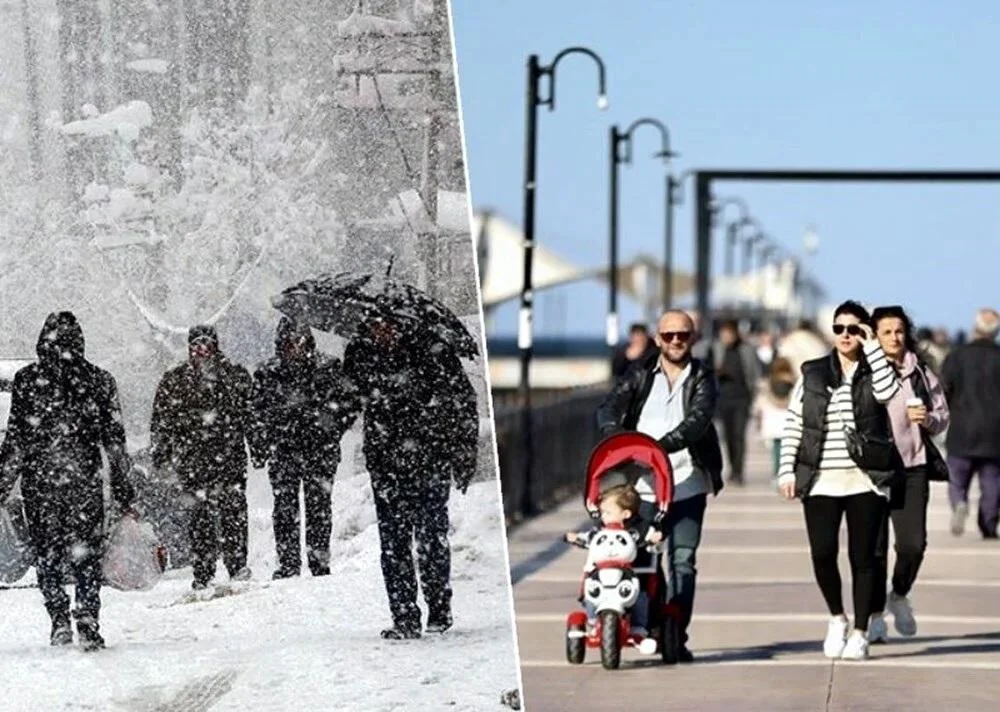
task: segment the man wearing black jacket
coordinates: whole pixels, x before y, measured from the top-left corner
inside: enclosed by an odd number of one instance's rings
[[[275,355],[254,372],[254,424],[250,441],[254,465],[261,469],[269,462],[268,471],[274,494],[273,526],[279,566],[272,577],[279,579],[298,576],[301,568],[299,491],[304,490],[307,561],[313,577],[330,574],[331,496],[334,479],[341,455],[340,441],[358,415],[359,404],[355,388],[343,372],[340,360],[319,352],[310,328],[282,317],[275,333]]]
[[[364,400],[364,454],[372,485],[381,545],[381,564],[394,625],[380,633],[384,639],[413,639],[421,636],[420,610],[417,606],[417,581],[411,547],[416,539],[420,583],[429,609],[426,632],[443,632],[452,626],[448,501],[452,481],[463,494],[475,472],[478,437],[478,411],[474,389],[456,354],[444,345],[403,333],[400,323],[387,319],[375,322],[366,334],[352,341],[345,351],[345,371],[357,386]]]
[[[1000,514],[1000,409],[996,406],[1000,398],[1000,348],[995,341],[1000,328],[1000,313],[992,309],[983,309],[977,314],[973,339],[967,344],[954,348],[945,359],[941,372],[941,381],[951,414],[951,421],[946,440],[947,461],[950,474],[949,497],[953,512],[950,530],[957,536],[963,534],[968,511],[969,490],[974,474],[979,474],[981,495],[977,520],[981,535],[986,539],[996,539]]]
[[[208,587],[214,577],[220,548],[231,580],[246,581],[252,576],[247,564],[248,515],[246,495],[247,475],[246,439],[251,422],[250,400],[253,380],[245,368],[228,360],[220,351],[217,332],[212,326],[195,326],[188,331],[189,357],[186,362],[166,372],[158,385],[154,399],[151,423],[151,453],[155,469],[172,467],[193,504],[190,527],[194,579],[191,587],[197,591]]]
[[[18,371],[14,379],[8,431],[0,453],[0,501],[4,501],[19,477],[29,530],[35,552],[38,581],[52,624],[50,643],[55,646],[73,644],[73,633],[70,623],[69,598],[64,589],[64,573],[68,567],[76,578],[75,616],[81,645],[88,651],[105,647],[99,628],[102,549],[104,514],[101,449],[109,461],[111,494],[123,510],[129,510],[135,495],[127,474],[131,467],[126,445],[116,382],[112,375],[85,360],[83,332],[71,311],[49,314],[37,343],[38,362]]]
[[[606,436],[619,431],[639,431],[656,439],[670,457],[674,478],[674,495],[664,526],[664,533],[669,539],[669,568],[672,573],[672,600],[681,609],[682,649],[679,660],[690,663],[693,657],[687,646],[687,630],[691,619],[695,591],[696,553],[700,540],[708,492],[716,496],[722,488],[722,455],[713,420],[718,402],[718,389],[711,365],[691,357],[691,348],[695,335],[695,326],[689,315],[680,310],[669,310],[661,316],[655,340],[660,353],[630,371],[627,377],[619,382],[598,410],[597,417],[601,433]],[[640,481],[636,487],[647,499],[652,493],[651,483]]]

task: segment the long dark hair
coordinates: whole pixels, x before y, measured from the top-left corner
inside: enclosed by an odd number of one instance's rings
[[[915,354],[919,359],[924,360],[914,335],[914,328],[913,323],[905,311],[902,306],[896,305],[879,307],[873,309],[871,321],[873,327],[877,330],[878,322],[887,318],[894,318],[898,319],[902,322],[904,331],[904,346],[906,350]]]

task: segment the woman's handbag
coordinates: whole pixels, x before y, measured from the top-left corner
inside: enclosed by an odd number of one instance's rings
[[[894,442],[890,439],[877,438],[860,432],[846,423],[841,412],[837,411],[845,436],[845,440],[848,453],[858,467],[867,473],[892,472],[897,471],[897,452]]]

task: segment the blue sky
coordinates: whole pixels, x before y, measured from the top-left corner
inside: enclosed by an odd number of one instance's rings
[[[674,149],[681,154],[673,169],[738,167],[839,168],[1000,168],[1000,97],[996,76],[1000,14],[988,0],[945,3],[769,0],[495,0],[452,0],[473,205],[492,208],[521,224],[526,56],[535,51],[546,64],[563,47],[585,44],[599,53],[608,67],[609,110],[596,109],[596,69],[587,57],[570,57],[558,65],[556,112],[540,111],[537,234],[539,242],[581,265],[607,264],[607,129],[649,115],[668,124]],[[820,251],[805,262],[836,300],[851,297],[871,303],[904,303],[918,322],[966,329],[979,306],[1000,306],[996,288],[1000,273],[1000,185],[947,185],[726,183],[715,188],[719,196],[740,195],[774,241],[799,254],[806,225],[815,224],[822,241]],[[619,253],[624,261],[640,252],[663,254],[662,164],[650,157],[660,141],[654,131],[636,132],[634,165],[622,168]],[[607,307],[607,288],[581,284],[537,295],[536,334],[602,334]],[[693,268],[692,212],[687,204],[675,212],[677,268]],[[495,324],[498,335],[516,332],[516,304],[499,310]],[[715,269],[722,271],[721,231],[712,250]],[[625,302],[623,321],[639,316],[638,308]]]

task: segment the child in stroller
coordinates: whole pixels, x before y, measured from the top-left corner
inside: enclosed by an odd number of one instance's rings
[[[677,662],[679,641],[677,608],[670,603],[662,563],[663,524],[672,498],[673,478],[669,459],[657,442],[644,434],[628,432],[610,436],[597,445],[588,462],[584,500],[585,507],[592,518],[602,520],[601,528],[583,533],[569,532],[565,536],[566,541],[588,547],[588,558],[581,586],[581,602],[595,604],[569,614],[566,623],[566,659],[572,664],[583,664],[587,648],[600,648],[602,664],[607,669],[619,668],[621,648],[632,646],[647,655],[659,651],[664,662],[671,665]]]
[[[627,484],[615,484],[601,492],[598,509],[602,525],[583,532],[567,532],[565,538],[567,542],[589,550],[583,573],[590,574],[603,560],[612,559],[630,563],[632,569],[647,570],[656,568],[652,552],[647,549],[646,544],[655,545],[662,541],[662,533],[649,521],[644,521],[640,516],[641,498],[635,487]],[[640,587],[637,598],[630,610],[630,629],[633,637],[640,642],[648,636],[647,626],[649,609],[649,598],[644,588]],[[595,627],[597,612],[595,604],[584,597],[581,592],[580,599],[587,612],[589,630]],[[625,473],[614,473],[605,478],[613,483],[625,478]],[[622,532],[631,542],[615,538],[615,532]]]

